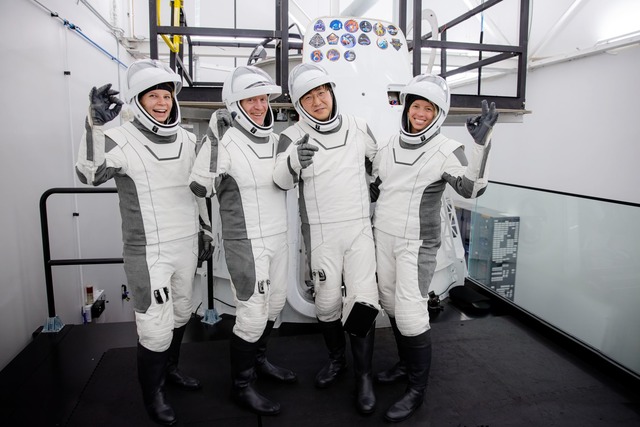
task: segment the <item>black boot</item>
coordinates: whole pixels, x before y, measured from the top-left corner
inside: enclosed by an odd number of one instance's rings
[[[350,337],[354,366],[354,370],[356,386],[356,407],[359,412],[363,414],[370,414],[375,410],[376,402],[376,398],[373,390],[372,367],[372,360],[374,344],[375,330],[375,324],[369,332],[366,337],[362,338],[351,335]]]
[[[326,388],[335,382],[346,370],[347,365],[345,355],[346,341],[342,327],[341,320],[329,322],[318,321],[322,332],[326,345],[329,351],[329,362],[316,374],[315,385],[319,388]]]
[[[402,352],[402,348],[400,345],[400,339],[401,335],[394,317],[389,317],[389,318],[398,350],[399,360],[394,366],[384,371],[377,373],[374,378],[377,383],[384,384],[388,384],[406,380],[407,378],[407,370],[405,358]]]
[[[424,401],[424,396],[427,385],[431,361],[431,345],[430,330],[413,337],[402,337],[401,341],[405,355],[408,368],[408,375],[409,383],[404,395],[389,408],[385,415],[385,419],[392,422],[399,422],[409,418]]]
[[[168,352],[168,363],[166,373],[166,377],[169,383],[176,385],[184,389],[191,390],[196,390],[201,388],[201,384],[199,380],[188,376],[182,373],[178,368],[178,363],[180,355],[180,350],[183,337],[186,329],[186,325],[182,326],[174,329],[172,340]]]
[[[256,359],[256,368],[258,376],[264,376],[285,383],[292,383],[297,381],[297,377],[295,373],[288,369],[274,365],[267,360],[266,354],[266,350],[269,337],[274,325],[274,321],[268,321],[265,329],[258,343]]]
[[[137,360],[138,378],[141,386],[145,408],[151,419],[159,424],[170,426],[175,424],[177,420],[173,409],[166,400],[164,389],[165,379],[165,373],[168,357],[168,351],[162,352],[154,352],[147,349],[138,343],[137,350]]]
[[[254,384],[256,377],[256,356],[258,343],[250,343],[233,334],[230,341],[231,372],[232,378],[231,398],[238,404],[260,415],[277,415],[280,411],[280,404],[272,401],[262,395],[255,389]]]

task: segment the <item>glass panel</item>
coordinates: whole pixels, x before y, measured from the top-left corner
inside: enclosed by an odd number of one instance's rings
[[[639,268],[640,210],[638,206],[631,206],[490,183],[485,194],[472,205],[469,251],[469,275],[493,291],[512,301],[518,306],[592,347],[635,373],[640,373],[640,272]]]

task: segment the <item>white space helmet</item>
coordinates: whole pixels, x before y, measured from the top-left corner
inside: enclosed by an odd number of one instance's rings
[[[239,66],[232,71],[223,84],[222,95],[222,100],[236,121],[245,129],[252,134],[261,137],[267,136],[272,132],[274,121],[273,112],[270,105],[263,125],[259,125],[253,121],[240,104],[240,100],[262,95],[268,95],[270,101],[282,93],[280,86],[275,84],[270,76],[263,70],[254,66]]]
[[[322,67],[316,64],[308,64],[304,63],[298,65],[292,69],[289,78],[289,90],[292,102],[296,110],[303,120],[318,131],[323,132],[330,131],[340,124],[337,102],[334,95],[335,81]],[[300,99],[309,91],[325,84],[331,84],[333,103],[333,111],[327,121],[320,121],[314,118],[304,110],[300,103]]]
[[[437,75],[423,74],[414,77],[401,91],[400,96],[400,101],[404,106],[401,122],[401,139],[406,142],[416,144],[428,140],[439,131],[448,113],[450,106],[450,96],[449,87],[445,79]],[[434,104],[438,107],[437,115],[430,125],[418,133],[410,133],[408,117],[408,110],[415,97],[420,97],[425,99]]]
[[[180,108],[177,102],[177,95],[183,85],[180,76],[173,71],[169,66],[157,60],[146,59],[137,61],[130,65],[127,71],[127,100],[131,108],[136,119],[148,129],[158,135],[165,136],[176,134],[181,120]],[[163,83],[168,83],[174,88],[172,91],[173,102],[172,109],[166,123],[160,123],[149,114],[140,103],[140,94]]]

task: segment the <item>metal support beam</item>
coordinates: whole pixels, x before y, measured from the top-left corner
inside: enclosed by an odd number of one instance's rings
[[[276,31],[282,35],[280,42],[276,44],[276,84],[282,87],[282,96],[277,100],[287,102],[291,99],[288,94],[289,57],[288,15],[288,0],[276,0]]]
[[[527,64],[528,54],[528,44],[530,0],[521,0],[519,36],[519,45],[522,49],[518,59],[518,77],[517,98],[522,101],[520,108],[525,109],[526,83]]]
[[[414,0],[413,5],[413,75],[415,76],[421,74],[421,44],[422,10],[422,0]]]
[[[223,28],[199,27],[183,27],[161,26],[157,26],[157,34],[187,35],[198,36],[221,37],[244,37],[260,39],[271,38],[279,38],[283,35],[280,31],[268,30],[243,29]]]
[[[398,0],[398,25],[402,33],[406,35],[407,17],[407,1],[405,0]]]
[[[157,17],[156,0],[149,0],[149,29],[150,51],[150,59],[158,59],[158,44],[157,37],[158,39],[157,24]]]

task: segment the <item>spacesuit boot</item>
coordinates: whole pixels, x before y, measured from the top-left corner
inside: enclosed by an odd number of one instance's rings
[[[388,384],[393,383],[407,379],[407,368],[405,358],[402,350],[402,346],[400,345],[401,335],[394,317],[389,317],[389,318],[398,350],[399,360],[395,365],[388,369],[377,373],[374,378],[377,383],[384,384]]]
[[[274,321],[268,321],[265,329],[258,343],[256,359],[256,369],[258,376],[267,377],[285,383],[292,383],[297,381],[297,377],[295,373],[288,369],[274,365],[267,360],[266,353],[267,345],[269,337],[274,325]]]
[[[176,385],[184,389],[191,390],[196,390],[201,388],[201,384],[199,380],[188,376],[182,373],[178,368],[178,364],[182,340],[186,329],[186,325],[179,328],[174,328],[172,340],[168,352],[168,361],[166,373],[166,377],[169,383]]]
[[[345,372],[347,367],[345,353],[346,341],[342,325],[341,320],[329,322],[325,322],[319,321],[319,325],[321,330],[327,347],[329,351],[329,362],[316,374],[315,385],[319,388],[326,388],[335,382],[339,376]]]
[[[280,404],[272,401],[261,394],[255,389],[254,384],[256,377],[256,356],[258,343],[250,343],[233,334],[230,341],[230,352],[232,383],[231,396],[236,403],[260,415],[277,415],[280,411]]]
[[[375,330],[375,324],[365,337],[358,337],[351,335],[350,339],[354,365],[354,370],[356,386],[356,407],[359,412],[363,414],[370,414],[375,410],[376,402],[376,398],[373,389],[372,366],[372,360],[374,344]]]
[[[137,358],[138,378],[141,386],[145,408],[152,420],[162,425],[170,426],[175,424],[177,420],[173,409],[166,400],[164,388],[165,380],[165,373],[168,357],[168,352],[154,352],[147,349],[138,343],[137,350]]]
[[[424,395],[427,385],[431,361],[431,344],[430,329],[422,334],[412,337],[402,337],[401,342],[405,353],[408,370],[408,378],[409,382],[404,394],[400,399],[390,406],[385,415],[386,421],[397,422],[402,421],[410,417],[415,411],[424,401]]]

